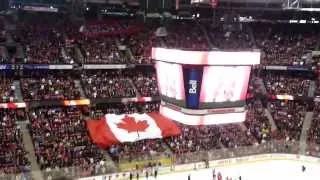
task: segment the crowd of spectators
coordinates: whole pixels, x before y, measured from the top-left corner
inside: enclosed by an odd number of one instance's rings
[[[146,27],[140,31],[132,35],[125,37],[123,41],[125,45],[129,47],[133,56],[136,61],[133,63],[144,64],[150,64],[151,62],[152,47],[157,47],[161,46],[161,43],[160,38],[155,35],[157,24],[155,23],[151,24]]]
[[[91,21],[86,24],[83,28],[82,32],[85,33],[114,33],[128,30],[129,29],[134,28],[140,23],[136,20],[134,19],[128,19],[117,21],[115,21],[111,19],[105,19],[107,20],[95,21]]]
[[[0,142],[1,140],[0,147],[0,179],[6,179],[6,174],[18,174],[28,172],[30,169],[30,163],[26,157],[28,153],[25,151],[24,144],[22,138],[22,133],[20,127],[16,122],[20,120],[24,120],[26,119],[25,115],[23,111],[15,110],[9,110],[1,109],[0,114]]]
[[[97,38],[88,38],[80,42],[83,52],[86,64],[126,64],[127,60],[123,54],[126,51],[122,50],[122,53],[116,43],[116,37],[99,37]]]
[[[130,20],[108,21],[96,23],[87,23],[82,30],[83,34],[79,33],[79,26],[75,26],[65,23],[61,23],[60,27],[54,28],[51,26],[36,26],[24,24],[20,33],[24,43],[26,52],[25,63],[75,63],[74,58],[69,58],[65,59],[63,53],[65,46],[65,37],[77,39],[80,43],[85,57],[85,62],[94,64],[99,63],[108,64],[131,63],[150,63],[151,46],[165,46],[169,48],[173,48],[195,50],[208,50],[212,48],[227,50],[244,50],[257,48],[262,50],[262,63],[273,65],[303,65],[315,63],[308,55],[309,50],[314,50],[317,45],[317,38],[314,28],[297,28],[292,25],[284,27],[281,25],[248,25],[242,24],[236,28],[231,28],[212,26],[207,23],[199,23],[189,20],[175,21],[166,26],[168,36],[162,37],[155,37],[156,28],[144,29],[124,35],[118,34],[126,39],[123,50],[119,46],[121,41],[116,34],[106,37],[102,35],[93,37],[85,36],[85,33],[110,32],[115,32],[122,31],[135,26],[138,22]],[[133,62],[131,57],[126,53],[126,48],[130,48],[132,54],[136,62]],[[207,31],[208,38],[206,38],[204,31]],[[64,32],[65,29],[74,33]]]
[[[206,23],[202,25],[206,28],[210,42],[213,47],[214,48],[224,50],[233,50],[235,51],[240,50],[244,50],[253,49],[254,47],[254,42],[252,38],[249,34],[249,30],[247,28],[244,24],[240,25],[243,27],[240,29],[235,29],[237,28],[232,29],[222,28],[225,26],[214,26],[210,25],[213,23]]]
[[[51,64],[64,63],[63,60],[61,52],[62,50],[62,45],[60,41],[59,43],[59,36],[61,36],[59,33],[48,30],[44,29],[46,30],[39,30],[29,31],[25,34],[22,35],[27,39],[28,39],[27,43],[25,47],[25,63],[40,64]]]
[[[264,109],[259,101],[254,101],[248,105],[248,110],[246,120],[244,123],[245,127],[241,124],[208,125],[202,126],[191,126],[179,124],[181,131],[181,135],[176,137],[172,137],[165,139],[166,142],[173,152],[177,154],[191,152],[208,151],[216,149],[225,148],[237,148],[242,146],[246,146],[255,145],[268,141],[272,138],[271,133],[271,126],[264,112]]]
[[[8,53],[6,47],[2,46],[0,46],[0,64],[4,63],[8,63],[9,61],[8,62],[9,58]]]
[[[277,127],[277,133],[275,136],[276,139],[283,139],[287,141],[299,141],[301,133],[302,127],[308,106],[309,105],[303,102],[287,101],[288,102],[284,101],[276,100],[278,101],[272,101],[270,104],[270,111],[273,117],[275,123]]]
[[[92,107],[90,116],[93,118],[98,118],[103,116],[106,114],[124,114],[141,113],[158,112],[159,110],[159,103],[156,102],[152,103],[154,102],[138,103],[130,102],[125,104],[121,103],[103,104],[95,106],[97,107]]]
[[[67,108],[54,107],[52,108],[42,108],[32,109],[29,113],[30,125],[29,130],[33,140],[35,151],[36,159],[40,166],[41,170],[44,170],[45,179],[50,179],[62,175],[74,177],[95,175],[93,174],[107,173],[106,161],[102,153],[95,145],[91,143],[85,127],[84,115],[87,114],[87,109],[83,108],[71,107]]]
[[[181,131],[181,135],[176,137],[170,137],[165,139],[167,144],[175,154],[180,154],[192,152],[196,152],[207,151],[224,148],[237,148],[242,146],[246,146],[255,145],[259,143],[251,131],[247,130],[240,124],[211,125],[195,126],[190,126],[177,123],[180,127]]]
[[[151,46],[164,46],[170,48],[194,50],[209,50],[211,44],[214,48],[226,50],[240,50],[258,48],[262,50],[262,63],[270,65],[303,65],[312,63],[307,55],[309,51],[315,48],[319,39],[312,30],[298,28],[294,30],[296,26],[268,25],[251,26],[253,38],[248,26],[243,27],[242,31],[234,29],[226,29],[208,26],[191,21],[175,21],[167,26],[168,36],[159,38],[154,35],[154,29],[150,30],[145,29],[132,35],[87,37],[65,24],[56,29],[49,25],[35,26],[26,23],[19,27],[20,42],[25,46],[25,63],[53,63],[72,64],[77,62],[75,57],[77,53],[74,48],[79,47],[84,57],[84,63],[91,64],[125,64],[133,62],[129,54],[128,47],[138,64],[150,64]],[[276,131],[272,132],[271,124],[260,101],[248,102],[246,119],[244,123],[234,124],[195,126],[190,126],[177,123],[181,130],[181,135],[163,139],[147,140],[111,146],[108,150],[109,155],[116,161],[123,159],[131,161],[138,157],[142,157],[171,152],[178,155],[184,153],[206,151],[224,148],[235,148],[260,144],[274,139],[283,139],[287,141],[299,141],[304,120],[308,105],[302,102],[294,101],[271,101],[268,106],[276,127]],[[34,108],[28,112],[30,123],[29,130],[34,144],[36,157],[41,169],[45,171],[44,175],[45,179],[51,179],[62,172],[68,176],[86,176],[108,172],[103,154],[90,142],[84,122],[84,116],[101,117],[108,113],[123,114],[150,112],[159,110],[159,103],[131,103],[121,104],[117,103],[84,108],[74,107]],[[133,73],[122,71],[109,71],[83,72],[80,76],[80,81],[85,94],[89,98],[117,98],[142,96],[147,97],[159,95],[155,73],[137,71]],[[13,110],[0,110],[0,135],[1,139],[0,162],[0,179],[3,174],[27,171],[30,163],[24,156],[28,153],[24,150],[20,128],[15,122],[26,118],[23,113]],[[74,78],[68,74],[63,76],[50,74],[46,76],[32,76],[22,78],[20,82],[22,94],[26,101],[37,100],[55,100],[78,99],[82,96]],[[298,96],[308,96],[312,78],[288,73],[277,73],[269,71],[261,76],[255,76],[255,82],[250,85],[250,93],[263,88],[259,82],[263,81],[267,92],[272,95],[283,94]],[[100,24],[95,23],[86,25],[82,32],[87,33],[108,33],[126,30],[137,22],[125,21]],[[0,103],[15,101],[15,88],[11,79],[3,78],[0,82]],[[319,103],[316,103],[308,140],[320,146],[320,128]],[[70,28],[70,32],[66,32],[68,38],[74,38],[78,45],[68,47],[61,27]],[[6,62],[6,48],[0,46],[0,63]],[[208,32],[208,40],[203,30]]]
[[[282,95],[286,94],[294,96],[303,96],[307,97],[308,96],[309,88],[311,83],[311,79],[300,74],[295,72],[291,73],[281,73],[269,71],[269,72],[264,73],[263,79],[266,89],[270,95]]]
[[[131,52],[135,59],[137,64],[150,64],[151,62],[151,50],[152,46],[156,46],[155,42],[154,44],[153,42],[156,37],[154,37],[153,32],[148,30],[145,30],[143,31],[128,37],[127,38],[125,42],[128,46],[130,48]]]
[[[146,64],[151,62],[150,56],[152,46],[164,46],[169,48],[173,48],[195,50],[208,50],[212,48],[227,50],[237,50],[260,49],[262,53],[261,64],[268,65],[308,65],[316,63],[310,57],[310,50],[316,50],[319,38],[316,33],[318,28],[311,25],[280,25],[255,23],[249,24],[240,23],[235,26],[212,26],[213,22],[197,22],[193,20],[174,20],[166,26],[167,36],[157,37],[155,33],[160,23],[148,28],[147,23],[143,24],[134,19],[114,20],[116,19],[93,22],[86,22],[84,26],[70,22],[67,18],[62,18],[58,16],[47,15],[36,22],[32,21],[34,18],[25,18],[18,29],[19,41],[21,41],[25,49],[26,58],[23,62],[40,64],[47,63],[53,63],[72,64],[76,62],[76,57],[65,56],[65,52],[66,44],[66,39],[72,39],[80,43],[82,52],[85,58],[85,63],[92,64],[110,64],[131,63]],[[87,33],[99,33],[95,36],[91,36]],[[133,56],[128,54],[127,48],[129,48]],[[107,37],[102,33],[110,33]],[[125,40],[121,45],[123,37]]]
[[[246,119],[244,123],[248,130],[248,133],[252,134],[258,141],[259,143],[263,143],[267,141],[271,140],[272,136],[271,127],[271,125],[266,115],[265,110],[261,102],[259,101],[255,101],[250,103],[247,105],[247,114]]]
[[[173,22],[167,27],[168,35],[168,36],[162,38],[162,39],[164,43],[165,47],[170,48],[177,49],[198,50],[209,50],[209,45],[207,40],[204,35],[203,31],[198,24],[193,21],[179,21],[177,20]]]
[[[320,80],[318,77],[317,80],[314,82],[316,82],[316,86],[314,94],[314,96],[319,97],[320,95]]]
[[[249,111],[255,111],[249,113],[245,124],[248,128],[239,124],[214,125],[198,126],[190,126],[181,124],[176,122],[176,124],[181,128],[181,135],[176,137],[169,137],[162,140],[147,140],[130,143],[125,143],[121,145],[116,145],[110,148],[109,152],[112,157],[117,160],[122,159],[132,160],[132,159],[141,157],[142,158],[148,155],[154,155],[154,154],[167,152],[166,145],[176,154],[213,150],[223,148],[236,148],[242,146],[256,145],[265,141],[270,140],[270,125],[267,119],[261,113],[263,107],[254,107],[258,103],[250,105]],[[130,103],[128,104],[112,104],[94,107],[91,112],[91,116],[95,117],[100,117],[108,113],[122,114],[127,113],[137,113],[157,111],[159,110],[159,103]],[[260,121],[263,124],[259,124]]]
[[[80,99],[80,91],[76,86],[74,79],[69,76],[62,76],[47,75],[49,76],[35,77],[29,78],[27,77],[20,80],[21,89],[22,93],[23,96],[26,101],[37,100],[67,100],[67,99],[71,100]]]
[[[315,102],[313,118],[309,131],[309,133],[308,140],[312,142],[313,143],[320,145],[320,104],[319,102]]]
[[[246,129],[242,126],[238,124],[227,124],[221,127],[221,143],[227,148],[237,148],[243,146],[247,146],[256,145],[258,144],[257,140],[251,133],[251,132]]]
[[[4,42],[6,39],[5,34],[6,36],[6,30],[4,29],[5,25],[2,17],[0,17],[0,42]]]
[[[82,28],[82,39],[78,42],[80,42],[83,54],[85,58],[85,63],[90,64],[117,64],[138,63],[131,60],[136,60],[128,54],[127,47],[133,44],[142,46],[147,45],[145,39],[149,38],[149,34],[144,35],[137,38],[134,36],[139,32],[137,32],[142,26],[139,22],[133,19],[126,19],[117,21],[111,20],[107,20],[100,22],[89,22],[84,26]],[[147,59],[143,57],[145,55],[143,51],[146,51],[142,47],[136,49],[135,50],[133,46],[133,56],[139,55],[138,62],[145,63]],[[130,34],[134,33],[133,37],[139,41],[139,45],[135,42],[129,40],[130,44],[123,44],[123,38],[117,38],[123,36],[127,39]]]
[[[116,162],[120,161],[125,162],[127,161],[132,162],[130,161],[144,160],[144,158],[153,157],[157,155],[161,155],[167,153],[169,153],[164,142],[160,139],[146,139],[148,140],[143,140],[135,142],[129,143],[124,143],[121,145],[115,145],[111,147],[110,146],[109,152],[113,160],[117,161]]]
[[[144,73],[138,73],[137,75],[133,76],[133,78],[132,79],[135,86],[142,97],[150,97],[159,95],[158,90],[157,84],[156,77],[155,73],[148,73],[142,74]]]
[[[18,25],[16,42],[23,44],[25,56],[23,63],[34,64],[72,64],[74,59],[67,58],[63,56],[63,52],[65,48],[65,31],[69,25],[65,22],[67,18],[52,14],[36,14],[24,14],[21,21]],[[34,20],[37,19],[37,21]]]
[[[138,71],[134,72],[128,71],[99,71],[97,72],[88,72],[81,75],[81,80],[82,86],[87,97],[94,98],[108,98],[135,97],[139,95],[142,97],[150,97],[159,95],[158,91],[157,84],[156,76],[154,72],[142,72]]]
[[[0,97],[1,95],[0,103],[4,103],[13,102],[15,99],[16,101],[15,93],[15,89],[16,89],[14,85],[13,84],[13,80],[10,78],[0,77]]]
[[[127,76],[120,72],[103,72],[101,71],[96,73],[91,74],[93,73],[82,74],[81,77],[82,86],[87,97],[94,98],[108,98],[112,97],[114,98],[119,97],[117,98],[124,97],[135,97],[136,93],[132,83],[131,82],[131,81]]]
[[[175,154],[179,154],[191,152],[196,152],[208,150],[219,149],[223,147],[220,143],[221,139],[222,141],[221,134],[221,130],[218,126],[214,125],[206,126],[189,126],[181,124],[178,124],[181,130],[181,132],[180,136],[174,137],[170,137],[165,139],[166,142],[170,148]]]
[[[311,50],[315,50],[318,44],[319,37],[316,32],[317,32],[317,27],[309,25],[279,24],[274,25],[272,24],[262,24],[258,23],[252,27],[257,47],[263,51],[263,55],[261,61],[262,64],[267,65],[309,65],[313,63],[312,59],[308,57],[308,52]]]

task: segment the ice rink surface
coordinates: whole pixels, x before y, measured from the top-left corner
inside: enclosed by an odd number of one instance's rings
[[[307,163],[294,161],[280,160],[273,161],[257,162],[253,163],[220,167],[215,168],[216,172],[221,172],[224,180],[226,179],[226,176],[230,177],[234,180],[238,180],[238,178],[241,174],[242,180],[320,180],[320,164],[312,163]],[[188,180],[188,174],[192,175],[191,176],[191,180],[212,180],[212,172],[213,168],[208,169],[204,169],[187,172],[167,174],[168,175],[162,175],[157,178],[157,180]],[[302,165],[306,166],[306,171],[302,173]],[[153,180],[154,178],[149,178],[147,179]]]

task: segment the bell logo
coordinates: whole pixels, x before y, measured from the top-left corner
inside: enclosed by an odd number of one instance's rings
[[[189,94],[196,94],[197,92],[197,81],[195,80],[189,80]]]

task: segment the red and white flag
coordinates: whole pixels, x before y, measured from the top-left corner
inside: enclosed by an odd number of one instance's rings
[[[94,143],[103,148],[109,147],[109,146],[126,142],[133,142],[146,139],[153,139],[162,138],[170,136],[176,136],[180,134],[180,130],[177,125],[167,118],[158,113],[140,114],[124,114],[123,115],[109,114],[99,120],[87,120],[87,126],[90,135]]]

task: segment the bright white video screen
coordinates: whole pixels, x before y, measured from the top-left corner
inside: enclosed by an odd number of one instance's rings
[[[160,106],[160,113],[168,118],[186,125],[211,125],[220,124],[237,123],[244,122],[246,117],[246,111],[241,112],[227,113],[212,114],[202,115],[193,115],[185,114],[181,112],[178,110],[172,109],[165,106]]]
[[[158,88],[160,92],[161,95],[164,96],[178,100],[185,100],[185,96],[184,83],[183,77],[182,66],[178,64],[169,63],[158,61],[156,63],[156,67],[158,84]]]
[[[152,59],[159,60],[166,62],[173,63],[193,65],[236,65],[236,66],[243,65],[255,65],[260,64],[260,52],[254,52],[252,51],[242,52],[208,51],[188,51],[175,49],[157,48],[152,48]]]
[[[204,103],[215,102],[233,102],[238,101],[245,100],[250,76],[251,66],[207,66],[204,67],[202,83],[200,95],[200,102]]]

